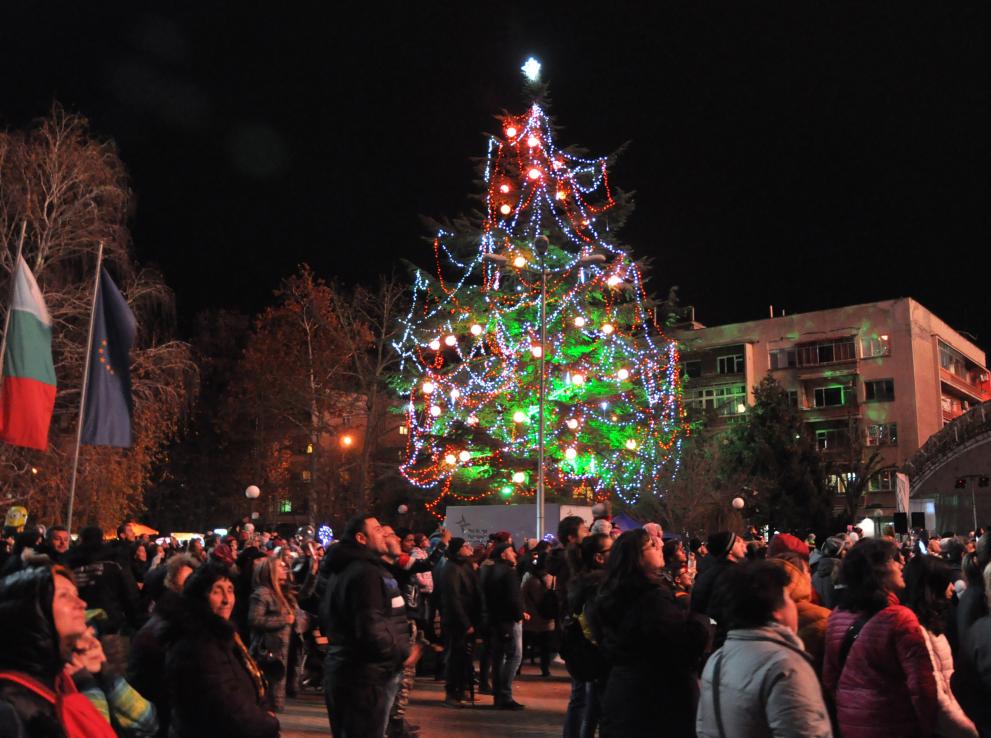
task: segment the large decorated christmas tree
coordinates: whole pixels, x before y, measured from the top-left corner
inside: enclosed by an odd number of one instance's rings
[[[628,208],[627,198],[609,186],[609,157],[590,158],[556,146],[551,121],[537,102],[522,116],[504,116],[500,135],[490,137],[484,168],[484,211],[480,231],[456,233],[441,228],[433,242],[437,273],[417,272],[403,337],[395,346],[403,357],[404,391],[408,391],[408,445],[400,470],[412,484],[437,491],[426,507],[439,516],[438,504],[485,500],[515,502],[535,494],[542,434],[544,451],[544,490],[549,500],[602,500],[613,494],[628,502],[663,489],[664,481],[676,472],[680,443],[687,428],[681,398],[677,344],[664,336],[643,286],[640,267],[613,237]],[[543,341],[541,337],[542,289],[546,295]]]

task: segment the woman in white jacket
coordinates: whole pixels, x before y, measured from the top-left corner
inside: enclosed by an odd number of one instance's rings
[[[951,690],[950,683],[954,670],[953,657],[949,643],[943,631],[950,603],[954,590],[952,571],[946,562],[933,556],[915,556],[905,567],[903,573],[906,583],[906,603],[917,615],[932,663],[937,692],[939,709],[937,716],[935,735],[939,738],[977,738],[978,732],[973,722],[968,718]]]
[[[755,561],[744,565],[731,567],[721,578],[714,593],[729,630],[724,645],[711,656],[704,669],[696,725],[698,738],[753,738],[776,737],[803,738],[832,738],[832,731],[819,680],[797,634],[798,620],[797,608],[786,592],[791,579],[782,568],[768,561]]]

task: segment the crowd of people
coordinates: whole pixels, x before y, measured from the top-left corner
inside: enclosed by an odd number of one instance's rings
[[[27,529],[0,553],[0,738],[278,736],[286,698],[309,688],[322,691],[334,738],[416,737],[405,710],[418,673],[444,681],[444,706],[458,710],[481,703],[510,712],[526,709],[514,696],[514,684],[527,652],[544,679],[559,653],[571,680],[563,738],[818,736],[931,736],[961,738],[991,735],[991,537],[978,531],[962,536],[864,537],[855,529],[830,537],[820,546],[789,534],[716,532],[703,541],[668,535],[655,522],[622,533],[601,515],[590,527],[580,516],[565,517],[550,540],[516,541],[504,530],[475,545],[440,528],[429,535],[391,527],[369,514],[350,519],[341,540],[322,546],[306,526],[290,539],[240,523],[229,535],[192,538],[187,543],[139,538],[123,523],[109,542],[98,527],[83,528],[74,543],[65,528]]]

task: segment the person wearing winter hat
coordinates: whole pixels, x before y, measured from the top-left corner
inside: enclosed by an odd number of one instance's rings
[[[804,542],[795,536],[787,533],[777,533],[772,538],[768,546],[767,557],[770,558],[790,550],[808,561],[810,552],[809,546]]]
[[[513,700],[512,683],[522,660],[522,622],[524,613],[520,582],[515,570],[517,561],[515,549],[508,543],[499,543],[493,550],[491,556],[493,563],[491,570],[485,580],[484,597],[488,619],[491,654],[494,705],[497,709],[514,710],[522,709],[523,705]]]
[[[709,535],[707,546],[711,562],[697,578],[693,588],[690,604],[692,611],[706,615],[718,623],[719,619],[712,596],[719,578],[733,566],[743,561],[746,556],[747,545],[743,538],[731,531],[722,531]]]
[[[835,583],[837,578],[841,560],[852,545],[846,533],[827,538],[821,549],[821,556],[817,562],[812,577],[812,583],[822,605],[830,609],[835,608],[837,601],[835,590]]]
[[[441,571],[440,578],[442,625],[445,636],[446,665],[445,684],[446,698],[443,705],[455,708],[463,707],[470,664],[468,657],[468,645],[473,642],[481,621],[482,597],[477,575],[471,563],[473,552],[471,544],[461,537],[455,537],[450,540],[446,554],[447,562]]]

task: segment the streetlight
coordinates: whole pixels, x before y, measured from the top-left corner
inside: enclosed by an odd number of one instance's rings
[[[536,537],[542,540],[544,533],[545,514],[545,421],[546,381],[545,374],[546,348],[546,309],[547,299],[546,258],[549,248],[549,241],[546,236],[540,235],[533,240],[534,251],[539,258],[538,263],[541,276],[540,309],[540,328],[539,351],[530,350],[539,361],[538,418],[538,458],[535,503],[536,509]],[[592,253],[578,258],[578,264],[584,266],[603,263],[608,259],[602,253]],[[508,257],[494,253],[485,253],[482,259],[503,267],[509,263]]]
[[[259,497],[261,492],[258,486],[254,485],[249,485],[245,490],[245,497],[251,501],[251,518],[254,519],[258,517],[258,513],[254,512],[254,501]]]

